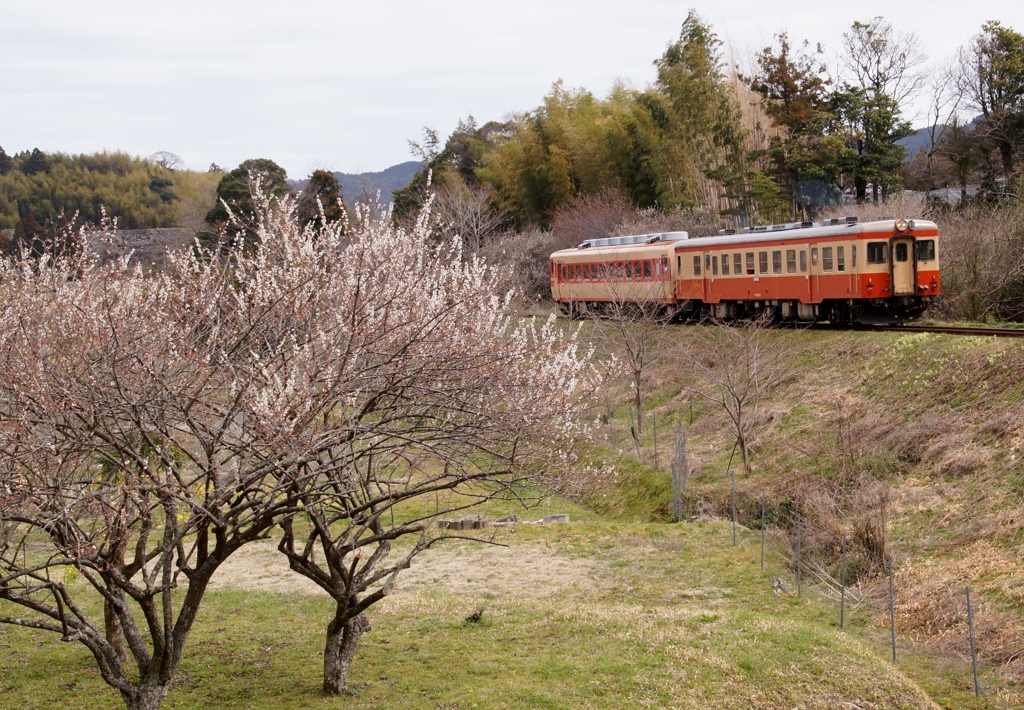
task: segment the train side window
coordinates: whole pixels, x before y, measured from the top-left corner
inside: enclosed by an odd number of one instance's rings
[[[734,274],[738,275],[742,275],[742,256],[739,252],[733,255],[733,270]]]
[[[894,254],[895,260],[899,262],[907,262],[909,255],[909,250],[906,242],[899,242],[895,245]]]
[[[643,263],[643,274],[644,278],[650,279],[652,276],[652,264],[650,260],[645,260]]]
[[[607,267],[605,263],[599,263],[599,276],[600,280],[604,281],[607,277]]]
[[[583,277],[584,281],[591,281],[591,268],[589,264],[585,264],[583,268]]]
[[[630,280],[633,278],[633,263],[626,261],[625,264],[625,279]]]
[[[565,281],[564,274],[564,264],[557,264],[557,277],[559,281]]]
[[[797,266],[796,257],[796,249],[791,249],[786,251],[786,269],[787,273],[791,274],[796,273]]]
[[[918,240],[915,244],[916,257],[918,261],[931,261],[935,259],[935,241],[931,239],[926,240]]]
[[[822,247],[822,269],[826,272],[831,272],[833,269],[833,247]]]
[[[705,275],[710,269],[710,256],[709,254],[705,254],[704,259],[704,267]]]
[[[857,265],[857,245],[853,244],[851,247],[851,268],[856,271]]]
[[[701,274],[701,258],[699,255],[693,257],[693,261],[694,275],[699,277]]]
[[[730,262],[728,254],[722,254],[722,275],[727,277],[730,273]]]
[[[582,281],[583,272],[582,265],[578,264],[575,267],[575,275],[577,281]]]
[[[779,249],[772,252],[772,270],[773,274],[782,274],[782,253]]]
[[[678,271],[681,276],[682,269],[681,262],[681,256],[677,256],[677,273]]]
[[[887,263],[887,244],[884,242],[869,242],[867,245],[867,263],[872,264],[882,264]]]
[[[621,280],[623,275],[623,262],[615,262],[613,265],[613,280]]]
[[[643,278],[643,261],[634,262],[634,278],[639,279]]]
[[[837,271],[842,272],[846,270],[845,259],[845,250],[844,246],[836,246],[836,261]]]
[[[668,274],[669,270],[669,261],[668,257],[662,257],[661,261],[662,267],[662,273]]]
[[[807,273],[807,250],[800,250],[800,273]]]
[[[811,247],[811,262],[812,266],[818,266],[818,256],[819,256],[817,247]]]
[[[718,255],[714,255],[712,258],[712,275],[717,276],[719,271],[718,266],[719,264],[718,259]]]
[[[759,269],[759,274],[766,274],[768,271],[768,253],[765,251],[763,251],[758,253]]]
[[[752,275],[755,273],[754,264],[754,252],[746,252],[746,271],[747,275]]]

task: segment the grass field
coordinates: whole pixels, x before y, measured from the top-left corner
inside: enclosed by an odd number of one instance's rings
[[[332,605],[284,566],[271,545],[247,547],[218,573],[201,611],[167,708],[748,708],[1023,708],[1016,649],[1024,606],[1024,525],[1024,348],[1015,341],[941,336],[808,331],[771,334],[792,347],[793,375],[765,401],[755,443],[754,472],[739,481],[744,506],[763,494],[781,500],[815,484],[825,493],[845,487],[843,463],[882,482],[891,494],[887,532],[897,564],[899,665],[889,662],[887,615],[878,572],[865,576],[866,602],[853,601],[846,632],[838,630],[838,606],[813,575],[799,600],[792,589],[791,548],[780,525],[769,538],[767,570],[759,570],[759,531],[742,529],[737,549],[723,516],[727,514],[729,433],[723,414],[692,400],[655,371],[647,382],[649,411],[659,413],[661,470],[671,457],[670,434],[681,421],[689,427],[691,458],[690,503],[703,506],[698,522],[668,524],[668,475],[653,466],[653,427],[646,426],[638,459],[629,437],[626,388],[612,394],[613,422],[595,427],[594,461],[614,462],[621,476],[613,487],[587,496],[587,509],[555,499],[520,517],[568,511],[573,522],[495,531],[497,546],[460,542],[433,549],[418,559],[390,598],[370,611],[373,631],[364,636],[352,671],[353,694],[335,700],[319,695],[323,633]],[[118,708],[121,699],[102,682],[86,650],[37,631],[1,626],[0,631],[0,708]],[[974,699],[964,625],[954,597],[965,583],[975,587],[981,611],[983,698]],[[839,497],[831,534],[856,526],[857,503]],[[503,503],[486,511],[492,519],[515,511]],[[818,561],[830,565],[825,543],[819,540]],[[789,588],[777,594],[773,578],[783,579]],[[482,609],[479,623],[465,620]]]
[[[650,524],[614,522],[557,500],[538,513],[570,512],[570,524],[520,525],[512,534],[502,530],[495,539],[508,547],[459,542],[429,552],[415,565],[394,595],[370,613],[375,629],[365,636],[353,670],[353,694],[336,700],[319,695],[322,632],[331,608],[326,598],[310,591],[265,549],[255,548],[238,565],[222,570],[199,618],[167,708],[787,708],[934,708],[928,690],[947,707],[998,707],[994,698],[975,703],[963,667],[922,673],[928,659],[910,655],[908,676],[886,661],[885,636],[868,613],[853,615],[849,631],[839,631],[836,605],[810,590],[799,600],[791,590],[776,595],[772,577],[789,577],[769,548],[768,571],[760,573],[756,533],[742,530],[740,547],[733,548],[727,523]],[[86,650],[38,632],[4,626],[0,631],[0,708],[118,708],[121,699],[101,681]],[[483,609],[479,623],[465,619]]]

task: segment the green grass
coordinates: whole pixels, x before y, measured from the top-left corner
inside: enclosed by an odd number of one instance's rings
[[[587,565],[586,572],[551,593],[511,583],[484,594],[455,593],[441,585],[399,593],[371,611],[374,630],[364,636],[353,671],[353,694],[336,700],[319,695],[322,632],[332,607],[324,597],[220,590],[209,592],[165,708],[614,708],[635,707],[726,708],[832,708],[848,701],[884,708],[928,708],[926,695],[916,683],[885,661],[886,645],[873,626],[840,633],[834,604],[814,596],[775,595],[769,577],[786,573],[770,551],[768,573],[760,573],[753,533],[746,531],[742,546],[733,549],[728,526],[722,523],[650,524],[595,521],[561,525],[521,525],[510,540],[509,556],[543,553]],[[120,698],[101,681],[86,650],[31,629],[0,628],[0,706],[15,708],[119,708]],[[943,680],[951,707],[996,707]],[[480,623],[464,620],[478,608],[485,609]],[[465,551],[480,544],[457,543]]]

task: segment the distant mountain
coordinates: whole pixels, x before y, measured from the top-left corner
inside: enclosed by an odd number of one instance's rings
[[[908,162],[914,158],[918,152],[929,149],[931,143],[930,134],[930,127],[925,127],[918,130],[906,137],[897,141],[896,144],[905,147],[904,162]],[[936,138],[940,138],[945,126],[940,126],[936,134]]]
[[[338,172],[333,173],[341,186],[344,200],[349,203],[358,199],[375,198],[378,190],[380,191],[380,199],[382,203],[389,204],[393,201],[392,192],[409,185],[417,171],[422,167],[422,163],[415,161],[409,161],[389,167],[382,171],[353,174]],[[305,187],[307,180],[287,180],[293,191],[298,193]]]
[[[409,185],[413,177],[422,167],[422,163],[418,161],[408,161],[390,167],[380,172],[369,172],[357,174],[350,174],[338,172],[334,173],[342,188],[342,193],[346,201],[367,197],[374,197],[379,189],[381,201],[386,204],[391,203],[393,191],[403,188]]]
[[[908,162],[914,158],[918,152],[928,149],[931,145],[930,128],[926,126],[917,130],[908,136],[896,142],[897,145],[901,145],[906,149],[905,153],[904,162]],[[979,115],[966,125],[968,131],[972,130],[983,117]],[[938,127],[936,134],[936,140],[942,137],[947,126],[943,125]]]

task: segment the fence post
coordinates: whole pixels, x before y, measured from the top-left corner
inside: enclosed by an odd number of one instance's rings
[[[737,543],[736,538],[736,500],[735,477],[734,471],[730,471],[731,477],[731,494],[732,516],[732,538],[733,546],[735,547]]]
[[[894,610],[894,595],[893,572],[892,560],[891,556],[888,562],[889,582],[889,598],[890,616],[891,636],[892,656],[893,664],[897,664],[896,647],[896,636]]]
[[[842,544],[842,560],[841,583],[841,609],[840,628],[842,631],[845,627],[845,594],[846,572],[846,558],[847,538],[844,534]]]
[[[641,455],[637,429],[636,428],[636,424],[633,417],[633,411],[630,407],[628,410],[630,421],[630,430],[632,438],[633,438],[637,455],[637,461],[641,461]],[[639,421],[639,411],[637,414],[637,421]]]
[[[765,535],[765,498],[762,494],[761,501],[761,550],[760,563],[761,571],[763,574],[764,568]]]
[[[653,431],[654,453],[654,467],[657,471],[658,467],[658,459],[657,436],[657,416],[655,411],[652,415],[653,419]]]
[[[802,567],[801,544],[802,540],[801,517],[799,510],[797,512],[797,582],[798,598],[802,596]]]
[[[967,608],[969,625],[969,633],[972,662],[972,667],[975,693],[976,697],[980,697],[980,687],[978,678],[976,649],[973,622],[973,613],[970,598],[970,586],[966,587]]]

